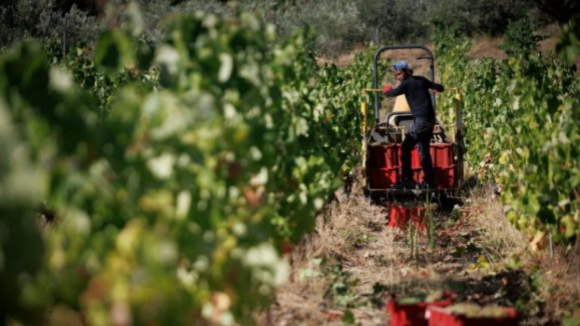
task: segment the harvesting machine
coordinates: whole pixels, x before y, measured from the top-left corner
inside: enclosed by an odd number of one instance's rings
[[[379,79],[378,62],[385,51],[402,50],[421,50],[423,54],[415,59],[422,60],[428,60],[430,71],[430,79],[434,82],[434,57],[432,52],[426,47],[419,45],[385,46],[377,51],[374,57],[374,88],[363,90],[374,96],[374,123],[371,127],[367,126],[367,119],[368,109],[366,103],[362,104],[364,138],[362,143],[363,167],[365,179],[365,193],[376,202],[391,205],[395,203],[421,202],[429,198],[451,198],[456,195],[463,180],[463,156],[461,98],[460,90],[446,88],[446,92],[450,91],[454,92],[454,108],[449,112],[454,113],[454,124],[444,125],[439,119],[435,126],[430,148],[435,175],[436,189],[392,189],[391,186],[401,180],[401,145],[405,136],[405,131],[412,127],[413,119],[411,112],[396,110],[387,114],[381,122],[379,115],[382,97],[382,89],[379,89]],[[424,175],[416,145],[412,152],[412,162],[413,178],[416,184],[422,183]],[[435,94],[431,94],[434,107],[435,105]]]

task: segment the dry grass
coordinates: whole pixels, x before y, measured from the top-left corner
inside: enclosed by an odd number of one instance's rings
[[[577,242],[574,249],[567,251],[560,246],[555,246],[551,256],[546,239],[544,248],[535,251],[524,263],[525,268],[537,281],[536,295],[538,300],[545,303],[545,315],[553,317],[560,317],[569,313],[575,309],[576,313],[580,313],[580,241]]]
[[[473,59],[478,58],[485,57],[489,57],[497,59],[503,59],[508,58],[504,51],[499,48],[499,45],[503,42],[502,38],[498,37],[484,36],[478,36],[474,38],[472,47],[468,53],[468,56]]]
[[[503,258],[516,256],[522,259],[529,259],[528,242],[528,237],[523,233],[516,229],[508,220],[503,212],[503,208],[492,191],[488,188],[478,188],[471,191],[469,198],[469,202],[464,208],[464,215],[467,222],[471,224],[471,227],[477,230],[483,230],[484,233],[478,239],[478,243],[491,255]]]
[[[491,192],[479,189],[469,197],[473,200],[467,207],[470,213],[470,219],[476,228],[484,228],[486,236],[481,239],[481,244],[492,251],[501,254],[502,260],[497,263],[497,269],[505,269],[506,258],[514,258],[525,272],[533,278],[538,280],[535,291],[536,300],[545,303],[545,314],[553,319],[560,317],[575,306],[580,307],[580,241],[567,254],[563,247],[556,246],[551,249],[553,253],[551,256],[547,234],[536,244],[532,244],[532,237],[515,229],[504,216],[500,202],[495,201]]]
[[[546,314],[553,316],[561,316],[570,312],[570,309],[580,309],[580,265],[567,257],[562,248],[556,248],[552,258],[547,251],[542,251],[535,255],[533,262],[527,266],[535,266],[538,268],[537,275],[541,280],[537,293],[540,299],[546,303]]]
[[[319,57],[317,60],[318,64],[334,64],[339,67],[343,67],[347,66],[353,62],[356,55],[360,52],[364,50],[365,46],[363,45],[358,45],[353,48],[350,52],[343,54],[333,58],[323,57]]]
[[[383,325],[388,323],[389,317],[384,306],[387,293],[408,294],[418,291],[451,290],[458,292],[460,300],[482,303],[512,304],[521,296],[531,297],[529,307],[543,307],[543,315],[526,316],[521,325],[543,325],[558,318],[574,304],[574,296],[580,297],[580,281],[579,266],[568,263],[563,254],[558,251],[553,259],[547,259],[547,250],[531,252],[528,237],[512,227],[503,214],[501,205],[490,191],[479,189],[472,192],[467,203],[461,209],[461,214],[439,213],[434,219],[436,226],[436,246],[430,251],[427,236],[420,233],[414,244],[416,251],[412,257],[408,232],[387,227],[386,211],[384,207],[370,204],[361,191],[361,180],[356,180],[352,193],[332,202],[318,218],[315,233],[308,236],[297,246],[289,258],[292,266],[290,282],[278,291],[275,304],[260,316],[259,323],[265,325],[342,325],[344,313],[352,313],[357,323],[363,325]],[[506,262],[509,257],[517,259],[522,266],[520,270],[506,270]],[[467,247],[469,243],[475,243],[478,251],[458,254],[458,248]],[[338,283],[346,285],[345,297],[339,297],[334,289]],[[532,289],[531,278],[540,280],[541,287]],[[479,263],[482,256],[487,257],[486,264]],[[376,284],[385,291],[376,291]],[[341,273],[334,270],[338,266],[342,268]]]
[[[289,284],[278,292],[276,305],[271,308],[267,317],[263,316],[262,324],[289,325],[341,324],[341,318],[347,308],[328,298],[328,292],[336,281],[328,271],[328,266],[319,263],[321,258],[330,265],[339,263],[352,281],[351,290],[358,298],[356,304],[350,309],[358,322],[364,325],[375,325],[384,324],[389,320],[384,305],[384,298],[373,291],[373,286],[378,283],[389,292],[404,293],[412,292],[419,288],[425,290],[445,289],[447,285],[450,271],[461,270],[461,264],[454,261],[443,263],[438,261],[444,254],[439,250],[429,251],[428,240],[424,234],[419,234],[415,242],[416,255],[412,257],[407,232],[387,227],[386,211],[384,207],[370,204],[361,191],[356,191],[347,198],[331,203],[318,219],[316,232],[303,240],[292,253],[292,273]],[[310,271],[317,276],[305,277],[305,271]],[[360,181],[352,189],[361,189]],[[374,299],[379,305],[369,304]]]
[[[344,307],[335,307],[331,299],[325,298],[334,281],[333,276],[328,269],[334,264],[340,264],[346,272],[351,274],[351,279],[367,279],[359,276],[359,272],[365,273],[372,269],[367,266],[361,266],[370,255],[361,248],[369,244],[382,248],[393,246],[390,239],[368,234],[378,227],[373,223],[381,224],[381,209],[376,206],[371,206],[360,193],[342,201],[336,201],[329,204],[324,214],[319,217],[315,233],[307,237],[296,247],[291,256],[292,266],[291,282],[277,293],[277,305],[270,310],[270,317],[263,320],[263,324],[284,325],[324,325],[342,324],[341,320],[344,312]],[[386,314],[383,310],[361,307],[353,311],[357,320],[371,320],[377,324],[385,323]],[[310,271],[316,276],[306,276],[305,271]],[[365,288],[367,284],[360,283],[360,287]],[[325,263],[319,261],[324,257]],[[369,290],[372,291],[372,283]]]

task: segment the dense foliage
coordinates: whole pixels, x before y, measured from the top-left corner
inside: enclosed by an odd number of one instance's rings
[[[580,232],[580,167],[578,159],[580,154],[577,144],[580,140],[580,130],[577,123],[580,118],[580,84],[575,69],[552,54],[544,55],[530,48],[528,42],[508,44],[511,49],[516,49],[519,43],[523,47],[507,60],[484,58],[472,61],[467,58],[468,43],[463,42],[451,31],[440,33],[437,40],[437,49],[443,79],[450,81],[464,93],[464,123],[467,134],[468,160],[474,168],[486,160],[493,164],[488,177],[497,182],[503,187],[502,196],[509,219],[520,228],[534,232],[551,233],[556,240],[567,242],[574,239]]]
[[[66,316],[97,325],[152,322],[161,324],[250,323],[257,308],[264,305],[287,276],[287,267],[280,254],[285,246],[312,230],[315,215],[355,165],[360,141],[360,89],[371,85],[360,74],[371,75],[371,51],[359,55],[350,69],[340,70],[333,66],[319,66],[304,49],[305,36],[301,33],[272,47],[276,37],[272,27],[247,14],[226,18],[200,14],[193,16],[177,16],[168,21],[168,34],[156,47],[142,41],[133,28],[104,32],[92,54],[85,47],[51,65],[45,49],[35,43],[23,43],[8,50],[0,58],[0,98],[5,152],[15,159],[3,162],[2,195],[16,200],[0,200],[2,235],[0,278],[3,297],[18,305],[4,306],[0,317],[12,316],[35,324],[42,315],[36,313],[50,303],[54,320]],[[44,221],[56,217],[57,222],[44,228],[44,242],[40,241],[32,212],[40,206]],[[16,249],[25,241],[29,244],[24,259],[15,259]]]
[[[542,40],[544,36],[535,35],[528,18],[524,18],[510,23],[503,37],[503,42],[500,47],[507,55],[512,57],[519,56],[527,57],[533,53],[537,53],[538,49],[538,42]]]

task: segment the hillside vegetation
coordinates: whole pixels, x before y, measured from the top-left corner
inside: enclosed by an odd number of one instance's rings
[[[158,41],[164,36],[164,18],[175,13],[192,13],[198,10],[210,13],[231,15],[239,11],[253,11],[264,22],[275,24],[278,35],[285,37],[293,33],[296,29],[306,27],[313,28],[316,36],[306,46],[327,58],[352,51],[353,46],[370,43],[423,43],[431,38],[437,27],[457,26],[461,32],[467,35],[481,34],[495,36],[503,34],[510,22],[528,18],[534,30],[551,23],[565,24],[580,12],[580,5],[574,0],[475,0],[419,0],[415,1],[397,0],[378,1],[364,0],[256,0],[240,1],[208,0],[141,0],[137,1],[111,0],[90,1],[86,0],[6,0],[0,7],[0,48],[22,39],[31,37],[58,43],[65,39],[71,49],[79,44],[95,41],[100,31],[125,24],[127,16],[133,15],[130,3],[138,4],[142,13],[140,23],[141,37],[149,41]],[[54,45],[61,50],[62,44]]]

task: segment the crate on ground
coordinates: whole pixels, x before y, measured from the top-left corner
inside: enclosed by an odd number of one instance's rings
[[[459,304],[461,305],[442,307],[432,306],[428,306],[425,315],[428,320],[428,326],[486,326],[490,325],[497,326],[518,326],[519,324],[517,312],[514,308],[502,307],[479,307],[479,311],[469,313],[467,312],[458,312],[456,308],[457,306],[466,305],[466,304]],[[495,309],[492,311],[484,312],[484,310],[490,308]],[[471,304],[467,304],[469,306],[474,306]]]
[[[428,326],[428,322],[425,316],[426,310],[428,306],[432,306],[445,307],[451,304],[455,301],[456,296],[454,293],[445,291],[440,299],[431,302],[423,301],[408,303],[398,302],[396,295],[392,295],[387,303],[387,310],[390,315],[390,326]]]

